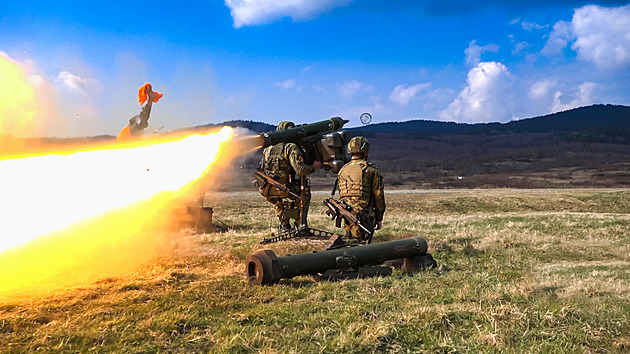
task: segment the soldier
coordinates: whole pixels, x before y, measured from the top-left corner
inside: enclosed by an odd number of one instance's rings
[[[260,192],[268,201],[276,206],[276,210],[280,223],[280,229],[281,233],[285,233],[293,229],[289,219],[293,218],[299,226],[306,226],[306,219],[310,202],[310,187],[307,179],[304,179],[305,183],[305,195],[303,215],[296,206],[296,201],[300,195],[300,178],[296,174],[301,177],[308,175],[321,168],[321,161],[315,161],[313,165],[306,164],[303,156],[303,152],[299,145],[291,142],[287,143],[280,143],[265,148],[263,152],[263,157],[260,164],[260,169],[263,173],[284,185],[289,189],[287,191],[283,191],[269,184],[260,185]],[[277,130],[285,130],[296,126],[294,123],[287,121],[283,121],[278,125]]]
[[[366,138],[358,136],[351,139],[348,145],[348,153],[352,156],[351,161],[344,165],[338,173],[338,182],[340,198],[352,207],[353,211],[357,216],[364,227],[371,231],[370,234],[356,225],[346,223],[345,228],[347,237],[356,239],[360,242],[370,241],[374,230],[381,230],[383,217],[386,207],[384,197],[384,188],[382,175],[376,167],[371,163],[367,161],[368,152],[370,145]]]
[[[145,128],[148,127],[148,121],[153,103],[158,101],[163,95],[163,94],[152,91],[152,87],[149,83],[145,83],[141,88],[140,86],[138,96],[140,106],[146,101],[148,102],[143,106],[139,115],[135,115],[129,120],[129,124],[121,130],[117,138],[117,142],[125,142],[134,140],[140,138],[143,134]]]

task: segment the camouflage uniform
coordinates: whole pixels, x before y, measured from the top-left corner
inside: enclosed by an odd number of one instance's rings
[[[373,232],[375,224],[382,221],[386,206],[384,196],[384,191],[383,178],[380,172],[372,163],[368,162],[363,154],[356,153],[361,152],[366,153],[369,148],[369,144],[365,138],[357,137],[351,140],[348,146],[348,150],[352,155],[352,160],[341,168],[338,174],[338,182],[340,198],[353,208],[353,212],[358,213],[361,224],[369,230]],[[360,241],[365,241],[367,233],[358,226],[353,224],[351,225],[346,224],[345,227],[347,237],[358,239]],[[362,149],[356,148],[358,143],[365,147]]]
[[[295,194],[299,196],[301,191],[300,180],[299,176],[305,176],[315,172],[315,167],[304,162],[303,154],[301,149],[296,143],[280,143],[264,148],[263,157],[260,165],[263,172],[279,182],[285,185]],[[289,220],[292,218],[297,221],[301,218],[305,222],[311,198],[310,187],[306,179],[305,194],[305,208],[304,216],[299,216],[299,201],[296,206],[297,198],[286,191],[280,190],[269,184],[265,185],[260,188],[260,192],[268,201],[276,206],[276,211],[283,229],[290,228]],[[283,122],[278,126],[278,130],[286,129],[295,125],[290,122]]]

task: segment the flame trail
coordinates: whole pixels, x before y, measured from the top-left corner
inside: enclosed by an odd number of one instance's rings
[[[223,144],[233,136],[230,128],[223,128],[220,132],[207,135],[193,135],[173,141],[147,142],[97,149],[0,160],[0,288],[0,298],[43,292],[63,286],[78,285],[94,281],[96,277],[111,276],[128,271],[159,254],[162,240],[159,230],[167,224],[169,205],[193,185],[224,152]]]
[[[38,111],[33,88],[29,85],[27,75],[21,66],[2,52],[0,52],[0,134],[7,133],[23,133],[32,126],[34,122],[34,118]]]

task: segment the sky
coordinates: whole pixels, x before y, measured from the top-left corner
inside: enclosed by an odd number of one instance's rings
[[[154,105],[148,128],[168,131],[190,126],[240,119],[276,124],[284,120],[305,123],[340,116],[351,121],[348,126],[360,126],[359,114],[370,112],[374,123],[420,119],[468,123],[507,122],[593,104],[630,104],[630,1],[532,0],[528,1],[482,0],[421,1],[407,0],[303,0],[89,1],[3,0],[0,4],[0,62],[19,68],[19,75],[35,92],[27,99],[37,104],[27,118],[33,120],[37,131],[14,132],[6,120],[23,118],[16,108],[8,108],[16,89],[0,89],[0,133],[65,137],[103,135],[116,135],[140,109],[136,98],[138,87],[149,81],[164,97]],[[0,86],[10,75],[0,69]]]

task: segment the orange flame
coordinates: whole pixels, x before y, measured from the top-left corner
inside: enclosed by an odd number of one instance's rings
[[[28,76],[21,64],[13,60],[0,51],[0,140],[3,134],[23,135],[30,133],[35,122],[34,120],[39,110],[34,91],[29,82]]]
[[[4,216],[0,226],[0,298],[48,291],[63,286],[81,285],[104,276],[112,276],[134,268],[159,254],[164,240],[158,231],[166,224],[168,205],[190,188],[193,182],[205,174],[226,149],[220,149],[232,135],[231,129],[226,127],[217,133],[206,135],[194,135],[170,141],[152,142],[140,142],[103,148],[4,160],[0,160],[0,176],[3,176],[0,187],[0,215]]]

